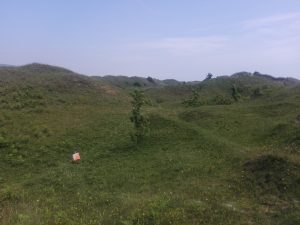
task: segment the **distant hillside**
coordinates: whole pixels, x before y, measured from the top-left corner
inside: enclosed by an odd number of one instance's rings
[[[70,70],[64,68],[48,65],[35,63],[17,67],[10,66],[4,67],[0,67],[0,87],[5,88],[16,88],[20,89],[25,88],[36,88],[43,89],[50,92],[61,92],[84,91],[90,91],[95,89],[100,90],[102,86],[106,85],[98,81],[96,81],[87,76],[82,75],[75,73]]]
[[[148,78],[135,76],[129,77],[120,75],[116,76],[112,75],[100,76],[94,76],[90,77],[78,74],[68,69],[56,66],[49,65],[45,64],[34,63],[21,66],[13,66],[4,64],[0,64],[0,76],[2,80],[16,78],[28,79],[28,81],[37,82],[36,78],[41,78],[41,76],[49,77],[60,76],[65,78],[70,77],[74,78],[68,81],[72,83],[79,80],[83,83],[88,83],[90,84],[98,81],[120,88],[140,87],[141,88],[173,86],[184,85],[198,85],[202,87],[208,87],[215,86],[220,88],[225,87],[234,83],[245,86],[267,85],[276,86],[294,86],[300,84],[300,81],[294,78],[285,78],[281,77],[277,78],[270,75],[262,74],[258,72],[251,73],[247,72],[242,72],[236,73],[230,76],[220,76],[212,79],[201,81],[194,81],[184,82],[171,79],[160,80],[149,76]]]
[[[14,67],[14,66],[6,64],[0,64],[0,68],[3,67]]]
[[[300,81],[293,78],[277,78],[257,72],[253,73],[245,72],[236,73],[230,76],[221,76],[211,79],[205,79],[204,81],[182,82],[172,79],[161,80],[147,76],[147,78],[134,76],[133,77],[108,75],[103,77],[97,76],[90,77],[79,74],[67,69],[55,66],[35,63],[22,66],[0,66],[0,89],[2,93],[11,93],[29,90],[32,92],[43,92],[45,96],[57,93],[67,93],[71,94],[75,97],[75,93],[83,95],[89,93],[93,93],[97,95],[106,95],[115,97],[117,93],[126,98],[129,96],[127,91],[136,88],[145,89],[148,96],[158,102],[168,102],[181,101],[191,95],[192,90],[197,90],[202,101],[206,102],[210,102],[217,98],[225,99],[227,101],[232,101],[232,89],[235,87],[243,99],[247,99],[251,98],[255,95],[259,95],[264,98],[284,98],[292,96],[299,93],[300,89]]]
[[[40,72],[42,74],[44,74],[48,72],[65,73],[71,73],[76,74],[72,71],[61,67],[51,65],[35,63],[31,63],[33,64],[29,64],[22,66],[21,66],[18,68],[24,71],[38,73],[36,72]]]
[[[257,72],[253,73],[244,72],[240,72],[234,74],[230,76],[221,76],[214,79],[202,81],[198,87],[200,91],[204,94],[213,94],[217,95],[220,94],[230,96],[232,93],[232,88],[235,86],[239,91],[242,95],[250,96],[255,89],[259,89],[263,92],[267,93],[271,91],[276,89],[278,91],[283,90],[287,90],[296,87],[300,85],[300,81],[296,79],[292,78],[277,78],[267,75],[261,74]]]
[[[7,67],[0,67],[0,107],[13,109],[32,108],[53,104],[67,102],[72,105],[75,101],[84,103],[90,101],[96,102],[99,99],[108,98],[112,99],[118,94],[118,89],[100,81],[97,81],[87,76],[78,74],[64,68],[35,63],[18,67],[5,66]]]
[[[179,86],[166,86],[160,89],[148,89],[147,93],[158,102],[163,102],[168,101],[168,99],[176,100],[187,98],[191,95],[193,90],[197,91],[200,99],[203,104],[212,104],[217,101],[220,105],[223,102],[228,102],[234,101],[232,96],[233,88],[235,88],[239,94],[242,100],[253,99],[274,99],[278,100],[284,98],[296,98],[300,93],[300,81],[293,78],[276,78],[271,76],[258,73],[239,72],[229,76],[221,76],[211,79],[193,83],[193,82],[183,84]]]
[[[200,81],[188,82],[184,82],[178,81],[174,79],[170,79],[160,80],[155,78],[149,77],[146,78],[142,77],[132,76],[134,77],[106,75],[108,76],[106,76],[101,77],[97,76],[93,77],[98,80],[100,80],[114,86],[122,88],[139,87],[143,87],[147,88],[152,87],[176,86],[186,84],[196,84],[200,83]]]
[[[249,79],[247,80],[251,82],[250,83],[256,82],[256,84],[260,83],[261,84],[263,82],[265,84],[282,85],[287,86],[291,86],[295,85],[300,84],[300,81],[294,78],[286,77],[274,77],[270,75],[264,74],[262,74],[258,72],[251,73],[245,72],[240,72],[232,75],[231,77],[236,78],[240,78]]]

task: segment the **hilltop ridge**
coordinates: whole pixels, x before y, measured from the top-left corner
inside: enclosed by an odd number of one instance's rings
[[[197,85],[206,80],[200,81],[179,81],[175,79],[169,79],[161,80],[150,76],[146,77],[132,76],[116,75],[94,76],[86,76],[82,74],[79,74],[68,69],[62,67],[45,64],[37,63],[32,63],[21,66],[15,66],[3,64],[0,64],[0,77],[5,72],[17,73],[17,72],[28,75],[36,74],[43,75],[51,75],[56,74],[67,75],[83,76],[87,78],[92,78],[95,80],[99,80],[111,85],[113,85],[121,88],[132,87],[149,87],[166,86],[189,85]],[[274,84],[276,82],[281,83],[286,85],[290,85],[299,84],[300,82],[298,79],[289,77],[275,77],[271,75],[263,74],[256,72],[252,73],[248,72],[238,72],[231,75],[224,75],[218,76],[213,78],[213,80],[217,78],[221,79],[228,78],[240,79],[253,78],[252,80],[259,79],[258,81],[263,83],[269,82]]]
[[[89,95],[88,93],[96,95],[103,95],[113,99],[117,97],[124,100],[128,97],[128,91],[135,89],[145,90],[147,95],[156,101],[161,102],[179,102],[191,95],[192,90],[198,90],[202,103],[206,102],[210,104],[218,98],[222,102],[232,102],[232,88],[236,87],[243,99],[252,98],[254,92],[263,93],[263,98],[281,98],[290,94],[299,92],[300,81],[294,78],[278,78],[256,72],[252,73],[246,72],[242,72],[236,73],[230,76],[218,76],[214,78],[201,81],[185,82],[172,79],[160,80],[149,76],[148,78],[133,76],[134,77],[108,75],[103,77],[97,76],[87,76],[77,73],[65,68],[45,64],[34,63],[22,66],[8,66],[0,67],[0,87],[3,93],[12,94],[17,88],[19,93],[29,89],[33,92],[40,92],[46,99],[56,93],[68,93],[75,98],[75,93],[83,95]],[[290,95],[295,96],[295,94]]]

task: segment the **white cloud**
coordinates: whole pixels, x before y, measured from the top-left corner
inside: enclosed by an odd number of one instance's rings
[[[207,36],[203,37],[180,37],[166,38],[145,42],[134,44],[135,47],[147,50],[151,50],[166,51],[173,53],[184,54],[192,54],[204,52],[208,52],[220,49],[225,46],[228,39],[224,36]]]
[[[259,41],[267,47],[274,47],[283,45],[288,46],[295,48],[300,48],[300,12],[296,12],[294,13],[282,14],[261,18],[249,20],[242,22],[242,28],[244,36],[241,38],[256,40],[258,43]]]
[[[230,35],[201,36],[191,37],[174,37],[164,38],[157,40],[152,40],[135,44],[131,47],[139,48],[142,50],[158,50],[181,54],[214,53],[218,50],[223,50],[227,48],[232,48],[232,50],[228,49],[230,51],[235,51],[234,46],[246,49],[254,49],[258,50],[280,46],[285,46],[295,48],[300,48],[300,13],[296,12],[294,13],[282,14],[259,18],[243,21],[237,25]]]
[[[160,41],[153,43],[153,46],[159,48],[171,48],[188,49],[196,47],[207,47],[205,46],[212,47],[216,47],[220,45],[225,39],[224,38],[216,37],[189,37],[185,38],[167,38],[163,39]]]
[[[225,34],[205,36],[193,36],[187,37],[178,36],[155,39],[133,43],[122,47],[121,59],[119,65],[126,70],[136,74],[142,74],[146,71],[151,74],[161,76],[167,74],[164,78],[171,77],[182,79],[188,80],[201,79],[201,75],[205,76],[209,71],[216,75],[231,74],[238,71],[259,71],[263,73],[268,73],[277,76],[292,76],[300,78],[300,64],[297,62],[300,57],[300,13],[291,13],[287,14],[276,15],[239,22],[231,26],[235,28]]]
[[[300,13],[292,13],[277,15],[261,18],[246,21],[242,23],[244,30],[243,36],[240,37],[240,40],[244,42],[249,44],[257,53],[261,53],[269,57],[269,61],[274,62],[274,66],[276,66],[275,63],[294,62],[295,58],[300,58]],[[299,70],[300,73],[300,67]]]
[[[267,27],[281,24],[285,24],[285,25],[290,22],[294,23],[300,21],[300,12],[292,12],[294,13],[279,14],[265,17],[261,18],[252,19],[248,20],[242,22],[242,25],[246,28],[251,29],[256,28]]]

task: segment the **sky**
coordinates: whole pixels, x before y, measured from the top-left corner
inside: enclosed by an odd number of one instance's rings
[[[108,75],[149,76],[162,79],[173,78],[179,80],[202,80],[209,72],[215,76],[232,74],[240,71],[259,72],[276,76],[300,78],[300,0],[294,0],[116,0],[0,0],[0,64],[22,65],[35,62],[61,66],[86,75]]]

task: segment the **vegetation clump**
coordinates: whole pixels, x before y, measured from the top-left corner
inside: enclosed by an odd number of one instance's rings
[[[136,81],[136,82],[133,83],[133,86],[138,87],[142,87],[141,83],[140,83]]]
[[[232,96],[235,101],[239,101],[241,98],[240,90],[235,86],[237,85],[233,85],[231,89],[232,93]]]
[[[300,198],[300,166],[287,160],[283,158],[272,155],[265,155],[247,162],[244,166],[245,172],[246,172],[245,176],[246,182],[252,189],[258,191],[258,194],[272,194],[281,197],[292,196]]]
[[[200,98],[199,94],[196,90],[192,90],[192,93],[190,97],[182,102],[182,104],[186,106],[187,107],[196,107],[201,105],[200,100]]]
[[[151,83],[155,84],[155,82],[153,78],[149,76],[147,77],[147,81],[149,81]]]
[[[131,135],[132,140],[136,143],[139,144],[144,138],[148,131],[149,126],[149,121],[143,114],[142,116],[141,109],[143,105],[148,104],[148,103],[145,98],[144,93],[141,91],[136,90],[131,93],[132,100],[131,103],[132,106],[131,115],[130,119],[134,126],[135,131]]]
[[[208,73],[205,79],[206,80],[211,80],[213,77],[214,76],[210,73]]]

